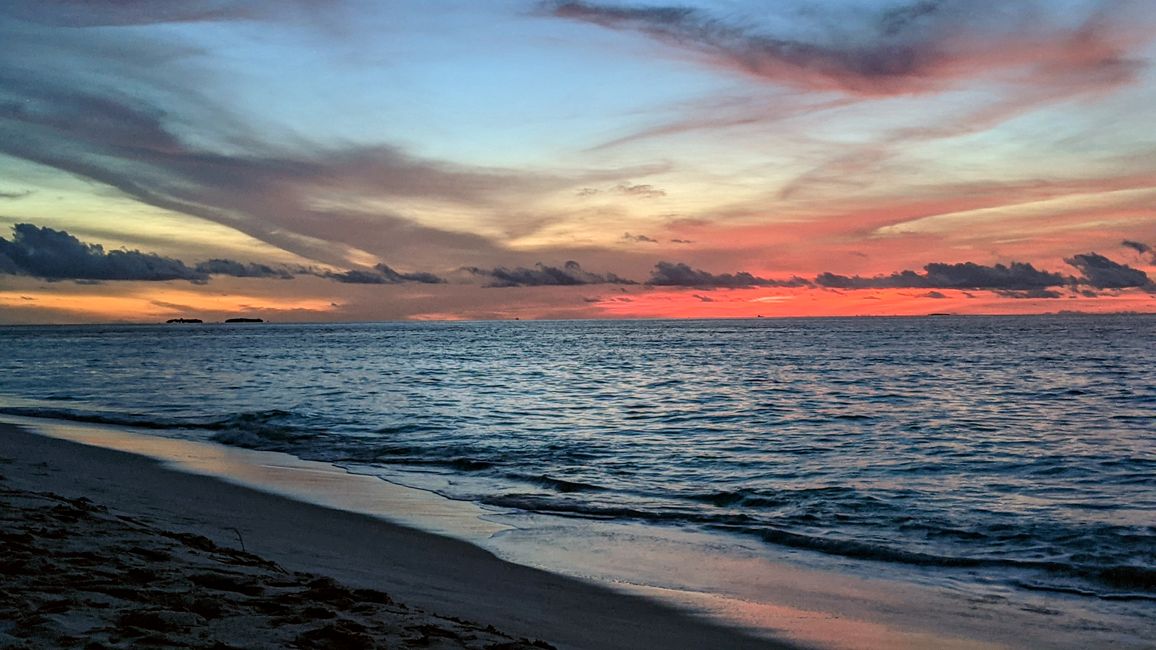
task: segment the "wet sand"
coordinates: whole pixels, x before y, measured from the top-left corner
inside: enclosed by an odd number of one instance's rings
[[[789,648],[788,643],[755,637],[705,621],[661,603],[505,561],[473,545],[363,515],[322,507],[171,469],[145,457],[42,436],[0,422],[0,646],[55,647],[133,647],[148,646],[243,647],[624,648]]]

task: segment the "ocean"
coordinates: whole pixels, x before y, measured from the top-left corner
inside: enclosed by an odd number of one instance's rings
[[[881,571],[975,588],[1058,594],[1069,601],[1125,602],[1141,613],[1156,604],[1156,318],[1141,315],[669,321],[615,321],[0,327],[0,413],[133,427],[153,435],[204,440],[320,460],[478,505],[496,514],[581,522],[626,522],[733,540],[801,561],[830,559],[868,574]]]

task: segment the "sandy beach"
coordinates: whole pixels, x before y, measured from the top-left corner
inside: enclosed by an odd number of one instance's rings
[[[0,425],[0,647],[167,647],[718,648],[826,648],[832,650],[999,650],[1013,648],[1149,647],[1146,623],[1086,608],[1063,615],[1054,597],[987,597],[843,570],[823,570],[755,555],[690,551],[682,543],[705,543],[692,534],[589,521],[576,528],[510,528],[507,517],[455,500],[290,455],[146,434],[132,429],[18,418]]]
[[[754,638],[698,619],[661,604],[504,561],[472,545],[352,513],[324,508],[165,468],[152,459],[38,435],[0,423],[0,491],[3,507],[0,619],[0,645],[19,647],[128,647],[149,646],[242,647],[633,648],[787,648],[786,643]]]

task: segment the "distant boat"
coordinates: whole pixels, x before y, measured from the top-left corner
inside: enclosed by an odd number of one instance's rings
[[[265,320],[258,318],[247,318],[240,317],[236,318],[230,318],[223,321],[226,323],[263,323]]]
[[[201,319],[191,318],[174,318],[166,321],[166,323],[171,324],[199,324],[204,322]]]

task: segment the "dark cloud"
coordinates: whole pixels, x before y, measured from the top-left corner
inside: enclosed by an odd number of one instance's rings
[[[973,0],[922,0],[898,7],[857,11],[840,9],[814,10],[793,17],[792,24],[810,21],[808,28],[788,34],[769,26],[760,26],[757,16],[726,18],[706,10],[677,6],[632,5],[566,0],[557,0],[541,4],[547,14],[613,29],[637,31],[672,46],[694,52],[717,66],[737,70],[764,80],[816,90],[836,90],[855,95],[906,94],[938,90],[954,78],[996,69],[1028,68],[1030,83],[1068,87],[1132,79],[1141,66],[1124,48],[1131,44],[1115,34],[1127,26],[1113,23],[1109,1],[1083,15],[1073,12],[1074,25],[1050,25],[1038,19],[1048,5],[1031,1],[1003,4],[995,21],[991,11],[977,11]]]
[[[5,275],[22,275],[26,274],[25,272],[17,262],[9,257],[5,250],[7,243],[3,238],[0,238],[0,274]]]
[[[691,240],[679,239],[672,239],[671,238],[670,243],[681,244],[690,244],[695,243]]]
[[[1138,254],[1147,256],[1147,261],[1152,264],[1156,264],[1156,248],[1148,244],[1131,240],[1125,240],[1121,242],[1122,246],[1129,248],[1137,252]]]
[[[1009,265],[998,264],[988,266],[967,262],[955,264],[935,263],[925,265],[926,277],[931,286],[938,288],[1031,290],[1063,285],[1068,279],[1061,274],[1038,270],[1029,263],[1013,262]]]
[[[1094,252],[1078,254],[1070,258],[1065,258],[1065,262],[1079,270],[1083,276],[1082,282],[1097,289],[1156,288],[1152,281],[1144,272],[1126,265],[1115,262]]]
[[[1146,254],[1154,251],[1150,245],[1140,242],[1129,240],[1124,240],[1120,244],[1125,247],[1130,248],[1142,254]]]
[[[430,284],[438,284],[445,283],[444,279],[430,273],[421,272],[409,273],[401,273],[384,264],[378,264],[370,270],[353,270],[337,273],[332,272],[323,274],[323,276],[343,283],[354,284],[397,284],[411,282]]]
[[[777,287],[792,287],[811,286],[808,281],[798,277],[787,280],[775,280],[758,277],[746,272],[715,274],[699,269],[695,269],[684,263],[657,262],[646,284],[656,286],[693,287],[703,289],[726,288]]]
[[[11,192],[5,191],[0,191],[0,199],[14,200],[24,198],[32,194],[32,190],[26,190],[22,191]]]
[[[211,259],[195,265],[194,269],[199,273],[211,275],[223,275],[236,277],[292,279],[295,274],[285,267],[277,268],[262,264],[254,263],[246,263],[225,259]]]
[[[929,286],[925,281],[924,277],[912,271],[905,271],[885,276],[877,276],[869,278],[858,276],[848,276],[824,272],[815,277],[815,282],[817,286],[834,289],[896,288],[912,288]]]
[[[472,275],[486,279],[486,287],[551,286],[572,286],[598,284],[637,284],[632,281],[618,276],[612,273],[598,274],[585,271],[576,261],[568,261],[561,267],[553,267],[539,263],[532,268],[518,267],[513,268],[499,267],[491,269],[483,269],[475,267],[467,267],[462,270]]]
[[[816,277],[815,283],[822,287],[844,289],[884,288],[969,289],[1027,291],[1067,285],[1071,280],[1061,274],[1038,270],[1028,263],[1013,262],[1009,265],[997,264],[989,266],[966,262],[957,264],[933,263],[926,265],[922,274],[908,270],[883,276],[865,277],[839,275],[827,272]]]
[[[1011,298],[1057,298],[1061,295],[1056,289],[1081,285],[1102,289],[1153,288],[1153,283],[1143,271],[1113,261],[1094,252],[1072,256],[1064,261],[1081,271],[1082,277],[1077,278],[1037,269],[1030,264],[1014,262],[1009,265],[997,264],[989,266],[969,262],[956,264],[932,263],[924,266],[924,274],[909,270],[870,278],[823,273],[816,277],[815,283],[822,287],[841,289],[893,288],[958,289],[991,290]]]
[[[938,291],[931,291],[921,295],[921,297],[936,299],[944,299],[948,297],[946,295]]]
[[[27,224],[15,224],[11,241],[0,238],[0,272],[34,276],[52,280],[132,280],[151,281],[186,280],[199,283],[208,280],[207,274],[188,267],[180,260],[134,250],[119,250],[105,251],[101,245],[85,243],[66,232]]]
[[[81,283],[121,280],[154,281],[185,280],[196,283],[206,283],[210,276],[218,275],[247,278],[268,278],[291,279],[297,274],[323,275],[313,270],[297,267],[278,267],[219,258],[204,261],[191,266],[180,260],[135,250],[105,250],[102,245],[84,242],[65,231],[23,223],[14,225],[12,241],[0,237],[0,274],[27,275],[53,280],[71,280]]]
[[[381,274],[374,271],[356,270],[349,270],[342,272],[337,272],[325,274],[324,276],[342,283],[355,284],[388,284],[387,279]]]
[[[1057,299],[1063,296],[1060,292],[1050,289],[1030,289],[1028,290],[995,290],[997,294],[1004,297],[1016,299]]]
[[[622,240],[627,242],[642,243],[659,243],[658,240],[652,238],[644,235],[633,235],[627,231],[622,237]]]

